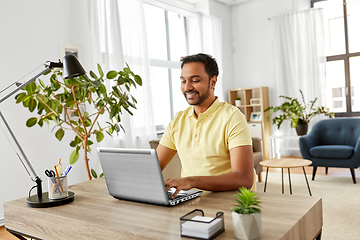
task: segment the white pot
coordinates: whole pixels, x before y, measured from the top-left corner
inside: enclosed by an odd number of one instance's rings
[[[235,100],[235,106],[240,107],[241,103],[241,100]]]
[[[261,215],[262,214],[258,213],[247,215],[239,214],[235,212],[232,212],[232,216],[234,229],[235,239],[250,240],[259,239],[261,236]]]

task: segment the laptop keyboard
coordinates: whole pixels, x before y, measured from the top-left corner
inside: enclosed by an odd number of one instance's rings
[[[177,200],[183,197],[185,195],[183,194],[177,194],[174,199],[171,199],[171,197],[173,194],[173,192],[167,192],[168,198],[170,200]]]

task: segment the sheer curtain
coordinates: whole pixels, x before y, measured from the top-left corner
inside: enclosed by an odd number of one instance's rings
[[[220,101],[224,101],[223,83],[222,74],[223,76],[222,65],[222,20],[216,17],[207,15],[200,13],[195,13],[194,15],[187,18],[188,41],[189,45],[188,47],[189,51],[189,54],[196,54],[201,52],[204,53],[209,54],[215,58],[216,58],[219,68],[219,74],[218,79],[215,90],[215,95],[218,96]]]
[[[283,102],[278,96],[283,95],[295,98],[302,102],[301,96],[299,90],[301,89],[307,103],[317,98],[316,106],[321,106],[323,103],[321,98],[322,94],[325,90],[324,86],[325,82],[325,63],[326,63],[324,38],[323,15],[322,9],[313,9],[271,18],[273,29],[273,47],[275,74],[275,79],[276,87],[274,94],[277,98],[273,105],[279,106]],[[287,121],[282,124],[280,130],[273,128],[275,135],[296,135],[296,131],[290,128],[290,122]],[[316,121],[314,118],[309,125],[309,132],[311,127]]]
[[[143,86],[131,90],[132,95],[138,100],[137,109],[133,111],[133,117],[124,111],[121,117],[121,123],[126,132],[121,131],[118,136],[115,133],[113,139],[105,142],[106,146],[141,148],[149,148],[149,141],[156,138],[156,129],[153,122],[149,80],[149,65],[144,16],[143,3],[141,0],[95,0],[89,2],[89,8],[90,14],[89,19],[91,34],[91,41],[94,64],[98,62],[104,67],[103,71],[114,70],[119,70],[125,67],[125,62],[129,65],[132,71],[141,76],[143,81]]]

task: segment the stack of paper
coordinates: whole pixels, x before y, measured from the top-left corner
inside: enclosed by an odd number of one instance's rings
[[[186,222],[182,224],[182,235],[190,236],[192,237],[208,239],[222,228],[222,224],[221,222],[222,220],[218,218],[213,221],[211,221],[215,218],[204,217],[200,216],[196,216],[191,219],[192,220],[197,220],[195,221],[186,221]],[[200,221],[201,222],[196,222],[196,221]]]

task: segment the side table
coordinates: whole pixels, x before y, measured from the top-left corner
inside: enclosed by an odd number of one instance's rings
[[[301,159],[287,158],[282,158],[284,159],[268,160],[259,162],[261,166],[267,167],[265,183],[264,188],[264,192],[266,192],[267,181],[268,177],[268,172],[269,168],[281,168],[282,180],[282,194],[284,194],[284,186],[283,173],[283,169],[286,168],[288,169],[289,185],[290,190],[290,194],[292,194],[291,180],[290,175],[290,168],[293,168],[302,167],[304,174],[306,182],[310,196],[312,196],[310,188],[304,167],[312,164],[312,161],[308,160]]]

